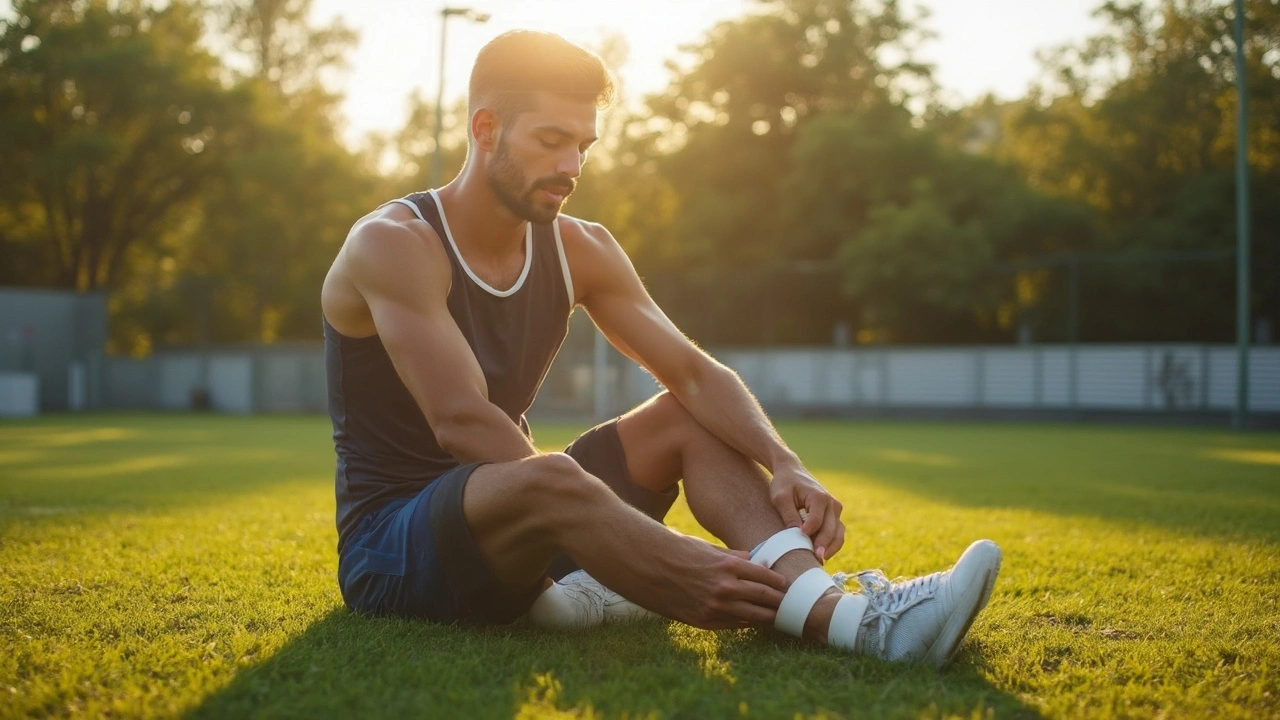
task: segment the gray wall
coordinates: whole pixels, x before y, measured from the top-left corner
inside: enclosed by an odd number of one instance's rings
[[[54,290],[0,287],[0,371],[16,371],[35,372],[39,377],[41,410],[63,410],[69,408],[69,376],[73,363],[81,363],[84,370],[86,407],[98,407],[102,401],[102,376],[107,335],[107,317],[106,298],[102,293],[80,293]]]

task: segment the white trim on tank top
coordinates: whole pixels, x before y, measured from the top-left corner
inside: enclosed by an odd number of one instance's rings
[[[521,274],[514,284],[506,290],[498,290],[487,284],[476,275],[467,264],[459,250],[454,239],[442,204],[435,190],[428,191],[436,206],[444,228],[447,239],[467,276],[480,287],[492,295],[499,297],[509,297],[520,289],[524,283],[529,273],[533,258],[533,233],[532,224],[527,224],[525,247],[526,261]]]
[[[401,204],[410,208],[420,221],[425,223],[427,222],[420,209],[416,204],[406,199],[400,198],[396,198],[383,204]],[[452,287],[452,272],[450,275],[450,283],[446,294],[451,293]]]
[[[568,296],[569,308],[571,312],[576,306],[575,298],[572,280],[561,236],[558,218],[553,223],[554,235],[559,256],[559,260]]]

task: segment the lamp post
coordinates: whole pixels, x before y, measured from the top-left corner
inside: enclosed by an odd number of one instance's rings
[[[1250,323],[1250,257],[1248,142],[1248,99],[1245,54],[1245,17],[1243,0],[1236,0],[1234,4],[1234,36],[1237,94],[1238,101],[1236,170],[1237,222],[1237,397],[1232,423],[1238,429],[1244,427],[1248,415]]]
[[[446,32],[449,16],[461,16],[477,23],[484,23],[490,19],[490,15],[470,8],[443,7],[441,11],[440,55],[438,92],[436,106],[436,120],[434,132],[434,148],[431,175],[431,188],[438,187],[440,183],[442,158],[441,145],[441,134],[443,119],[444,85],[445,81],[446,43]]]

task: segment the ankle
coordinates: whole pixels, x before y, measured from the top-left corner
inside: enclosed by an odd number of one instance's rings
[[[812,641],[827,644],[830,624],[836,605],[843,593],[833,587],[816,602],[804,624],[803,638]]]
[[[821,567],[814,553],[806,549],[796,549],[785,554],[774,563],[771,569],[787,578],[789,584],[801,575],[810,569]]]

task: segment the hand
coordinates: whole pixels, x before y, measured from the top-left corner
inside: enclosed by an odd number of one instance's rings
[[[725,549],[696,538],[688,537],[679,558],[670,558],[678,564],[666,572],[666,589],[662,611],[671,618],[703,629],[732,629],[772,623],[786,587],[786,579],[780,574],[750,562],[749,552]]]
[[[845,535],[845,526],[840,519],[842,504],[832,496],[799,464],[792,467],[781,468],[775,471],[770,490],[771,501],[787,527],[798,527],[813,540],[815,553],[819,561],[824,562],[841,550]]]

